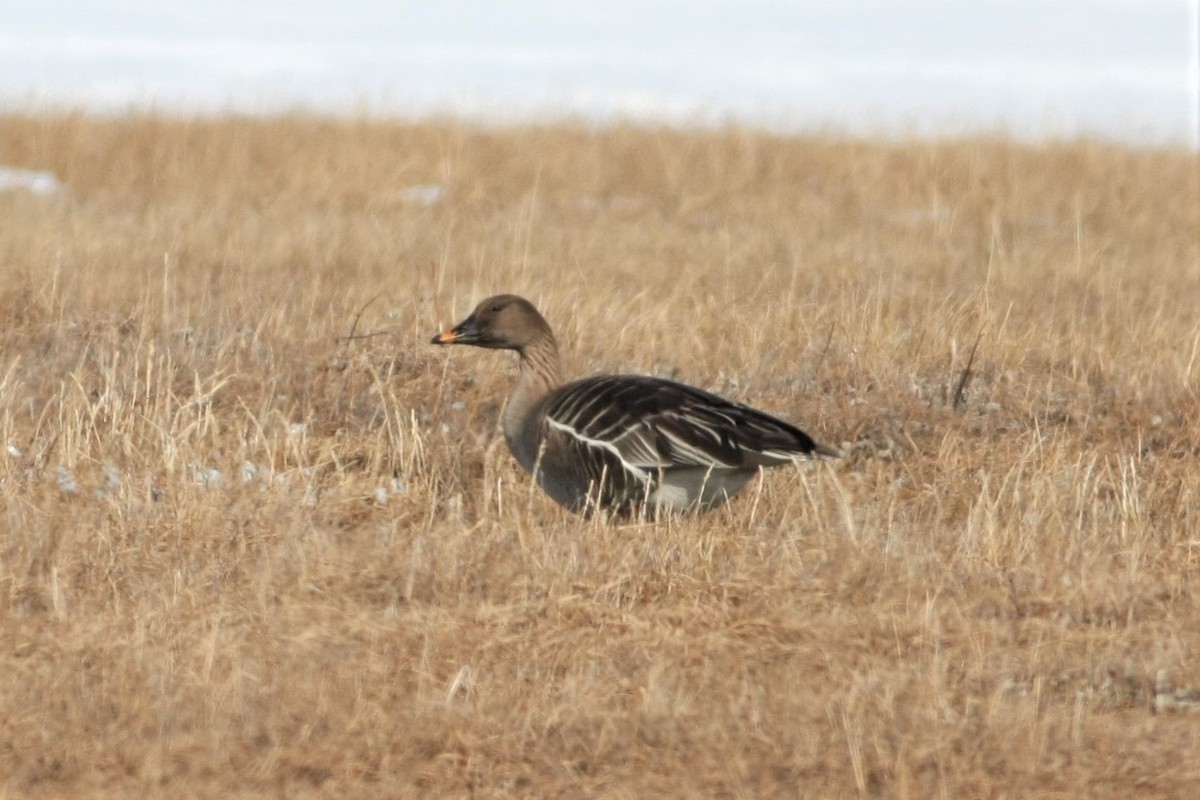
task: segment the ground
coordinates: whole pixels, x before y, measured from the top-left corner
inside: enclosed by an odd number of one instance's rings
[[[59,193],[0,193],[0,717],[0,795],[7,797],[1186,797],[1200,781],[1200,321],[1200,167],[1195,153],[1081,141],[885,140],[579,125],[487,129],[467,122],[61,114],[9,114],[0,125],[0,162],[56,175]],[[771,470],[724,508],[706,515],[635,523],[573,517],[540,494],[506,453],[495,423],[515,366],[509,353],[431,347],[429,337],[498,291],[530,296],[559,332],[569,375],[635,370],[682,380],[781,415],[845,454],[836,462]]]

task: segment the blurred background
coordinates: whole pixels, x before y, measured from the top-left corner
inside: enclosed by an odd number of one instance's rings
[[[783,0],[635,0],[530,1],[508,4],[469,0],[428,2],[295,0],[209,0],[204,3],[155,0],[4,0],[0,7],[0,105],[8,109],[73,106],[112,112],[136,108],[213,112],[272,112],[299,109],[409,117],[444,112],[488,119],[618,118],[688,124],[739,122],[785,130],[936,134],[997,130],[1021,137],[1095,135],[1132,143],[1198,143],[1197,10],[1200,0]]]

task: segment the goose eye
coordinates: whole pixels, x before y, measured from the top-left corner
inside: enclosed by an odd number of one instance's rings
[[[493,304],[489,310],[494,313],[500,312],[503,308],[503,304]]]

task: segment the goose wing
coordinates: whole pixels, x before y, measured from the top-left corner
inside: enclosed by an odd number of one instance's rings
[[[788,462],[798,455],[817,453],[833,454],[795,426],[757,410],[686,385],[662,379],[638,376],[603,376],[570,383],[553,393],[543,415],[547,426],[573,443],[579,454],[613,480],[618,469],[644,485],[652,483],[658,472],[678,468],[702,468],[708,470],[742,470]]]

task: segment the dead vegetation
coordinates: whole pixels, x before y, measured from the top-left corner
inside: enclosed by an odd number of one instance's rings
[[[0,163],[55,173],[61,194],[0,193],[0,757],[0,794],[11,796],[1183,797],[1200,782],[1200,598],[1200,321],[1200,200],[1196,154],[1076,142],[1027,146],[1001,140],[884,142],[771,136],[754,132],[557,127],[484,130],[451,121],[415,124],[306,118],[189,120],[66,115],[6,116],[0,125]],[[773,473],[726,508],[704,517],[622,526],[570,517],[529,487],[493,433],[511,365],[489,353],[436,351],[426,340],[482,297],[503,290],[530,295],[561,333],[570,371],[647,371],[682,379],[782,414],[847,454],[834,466]]]

